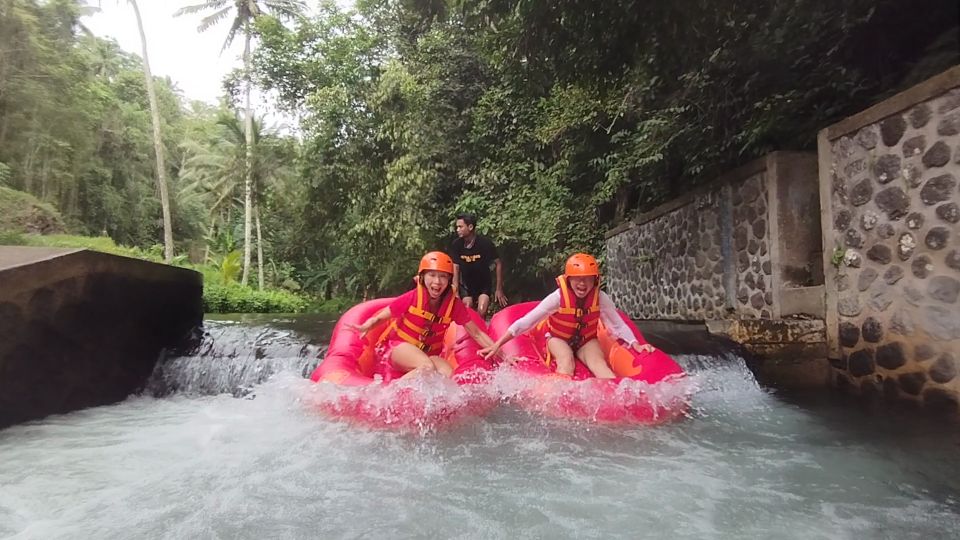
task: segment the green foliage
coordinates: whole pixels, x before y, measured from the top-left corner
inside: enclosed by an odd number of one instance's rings
[[[26,233],[43,233],[62,232],[64,227],[61,215],[52,205],[42,202],[32,195],[23,192],[0,186],[0,231],[12,231]]]
[[[242,271],[242,251],[235,250],[228,253],[222,257],[217,266],[219,273],[219,280],[221,284],[226,284],[237,281]]]
[[[843,264],[846,252],[846,250],[839,246],[836,246],[831,254],[830,262],[835,268],[839,268]]]
[[[306,311],[310,307],[308,301],[302,296],[285,290],[258,290],[233,281],[225,283],[217,279],[204,279],[204,311],[210,313],[300,313]]]

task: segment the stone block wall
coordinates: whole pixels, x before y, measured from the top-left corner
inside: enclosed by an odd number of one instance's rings
[[[605,269],[606,289],[621,309],[637,319],[697,321],[778,318],[783,314],[823,310],[816,301],[810,309],[798,308],[799,303],[781,293],[781,289],[816,286],[823,275],[818,270],[821,260],[816,165],[813,155],[782,152],[776,152],[746,165],[687,195],[669,202],[608,233],[606,243],[607,265]],[[791,228],[789,241],[800,247],[786,249],[778,234],[779,227]],[[812,222],[814,226],[796,228],[800,222]]]
[[[834,383],[857,393],[912,400],[934,407],[956,409],[960,392],[960,204],[960,67],[956,67],[842,122],[821,131],[819,140],[820,182],[827,311],[827,331]]]

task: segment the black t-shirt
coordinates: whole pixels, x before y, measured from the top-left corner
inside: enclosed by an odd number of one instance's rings
[[[467,248],[463,238],[457,238],[452,242],[449,252],[454,264],[458,264],[463,281],[469,289],[471,285],[486,285],[489,289],[490,277],[490,265],[499,258],[496,247],[488,238],[476,234],[473,245]]]

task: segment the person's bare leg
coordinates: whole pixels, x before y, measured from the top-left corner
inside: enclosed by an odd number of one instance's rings
[[[490,302],[490,296],[487,294],[480,294],[478,298],[478,308],[477,310],[482,319],[486,317]]]
[[[561,339],[552,336],[547,342],[547,346],[553,360],[557,365],[556,373],[572,376],[574,371],[574,354],[572,349],[568,343]]]
[[[597,339],[592,339],[579,348],[576,354],[586,365],[596,378],[615,378],[616,374],[611,369],[607,363],[602,349]]]
[[[453,368],[446,360],[441,357],[437,356],[429,356],[430,359],[433,365],[434,369],[443,375],[448,377],[453,374]]]
[[[401,343],[393,347],[390,353],[392,363],[398,368],[406,371],[402,378],[410,376],[419,371],[435,370],[434,363],[423,351],[409,343]]]
[[[473,297],[469,296],[467,296],[462,298],[462,301],[466,308],[472,308],[473,306]]]

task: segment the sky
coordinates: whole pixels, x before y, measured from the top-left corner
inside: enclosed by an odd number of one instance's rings
[[[196,15],[176,17],[172,14],[182,6],[200,3],[181,0],[140,0],[139,5],[147,38],[149,59],[154,76],[169,76],[185,97],[215,104],[223,93],[221,81],[230,70],[240,66],[243,47],[242,39],[235,39],[233,45],[221,54],[221,50],[228,28],[229,21],[225,21],[201,34],[197,30],[200,17]],[[125,0],[100,0],[101,11],[83,19],[84,24],[98,36],[115,39],[120,47],[139,56],[141,52],[140,40],[133,11]]]
[[[223,92],[222,81],[227,72],[242,65],[243,38],[239,35],[227,50],[220,52],[230,25],[229,18],[199,34],[197,30],[202,15],[198,14],[174,17],[173,13],[183,6],[202,3],[202,0],[140,0],[139,5],[147,39],[149,60],[154,76],[169,76],[185,97],[216,104]],[[115,39],[124,50],[141,55],[141,45],[133,11],[125,0],[88,0],[89,5],[100,5],[100,12],[84,18],[83,23],[98,36]],[[341,7],[352,5],[352,0],[337,0]],[[307,0],[307,5],[313,7],[317,0]]]

